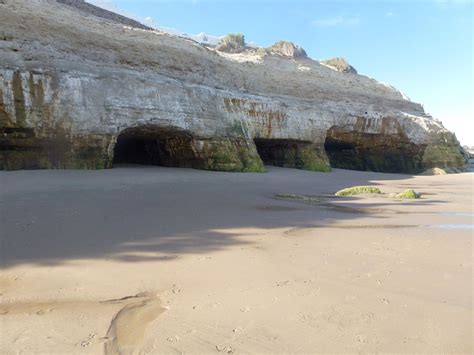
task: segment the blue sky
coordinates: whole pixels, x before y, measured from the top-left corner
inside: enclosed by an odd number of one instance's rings
[[[299,44],[315,59],[324,59],[335,56],[344,56],[362,74],[390,84],[398,88],[414,101],[423,103],[426,111],[442,121],[447,128],[454,130],[461,143],[474,145],[473,80],[473,14],[474,0],[400,0],[396,1],[372,0],[292,0],[239,0],[94,0],[90,2],[112,4],[124,11],[139,18],[152,17],[158,26],[175,28],[179,31],[196,34],[200,32],[216,35],[221,35],[231,32],[243,32],[248,40],[264,47],[282,39],[290,40]]]

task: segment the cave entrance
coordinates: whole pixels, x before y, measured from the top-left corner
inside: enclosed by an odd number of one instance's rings
[[[337,168],[364,171],[368,171],[398,173],[407,173],[416,172],[421,169],[421,159],[423,147],[410,143],[407,138],[401,135],[388,135],[346,131],[339,127],[333,127],[328,130],[324,147],[332,167]]]
[[[157,165],[169,167],[181,167],[190,168],[194,167],[196,160],[195,151],[193,147],[193,137],[188,132],[181,129],[173,128],[166,128],[151,126],[143,126],[139,127],[129,128],[121,132],[114,147],[113,165],[124,164]]]
[[[259,155],[265,165],[271,165],[280,167],[304,169],[305,167],[305,159],[304,152],[311,146],[311,142],[300,141],[288,139],[272,139],[256,138],[254,141]]]
[[[334,137],[329,135],[329,132],[325,142],[324,147],[329,160],[332,167],[336,168],[356,170],[367,170],[366,165],[363,159],[360,155],[356,144],[348,139],[343,139]]]

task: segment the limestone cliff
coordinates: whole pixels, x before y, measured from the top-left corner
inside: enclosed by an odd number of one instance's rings
[[[222,53],[189,40],[153,31],[130,27],[52,0],[0,0],[0,169],[69,168],[109,168],[115,163],[130,162],[230,171],[262,171],[264,163],[326,172],[331,166],[355,169],[396,172],[415,172],[432,167],[462,167],[464,163],[456,137],[426,114],[421,105],[409,101],[397,90],[364,76],[336,71],[305,56],[290,57],[258,50],[235,54]]]

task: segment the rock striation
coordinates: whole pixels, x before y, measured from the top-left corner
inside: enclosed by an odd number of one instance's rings
[[[286,55],[262,53],[256,51],[231,54],[203,46],[193,41],[150,30],[124,25],[123,21],[81,10],[54,0],[0,0],[0,169],[79,168],[93,169],[110,168],[114,163],[131,162],[227,171],[258,172],[267,164],[326,172],[330,167],[393,172],[417,172],[436,167],[463,167],[465,163],[459,143],[454,135],[425,113],[421,105],[408,100],[397,90],[365,76],[336,71],[302,54],[299,48],[281,47]]]

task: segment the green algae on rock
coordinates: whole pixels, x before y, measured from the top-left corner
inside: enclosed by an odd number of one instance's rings
[[[427,145],[423,152],[422,161],[422,166],[426,168],[445,168],[450,167],[457,168],[461,168],[465,166],[465,160],[461,152],[461,149],[459,143],[452,134],[445,134],[445,140],[442,142],[438,142]]]
[[[335,193],[336,196],[351,196],[365,194],[382,194],[381,190],[377,187],[371,186],[353,186],[355,187],[351,187],[340,190]]]
[[[416,192],[412,189],[408,189],[400,193],[390,195],[397,199],[418,199],[420,196],[420,194]]]
[[[234,172],[266,172],[262,161],[258,155],[254,145],[250,142],[243,139],[210,139],[198,141],[196,145],[199,149],[198,156],[200,161],[193,167],[208,170]]]
[[[434,167],[436,168],[431,168],[424,171],[419,175],[423,175],[430,176],[435,175],[446,175],[449,173],[444,169],[440,169],[442,168]]]

